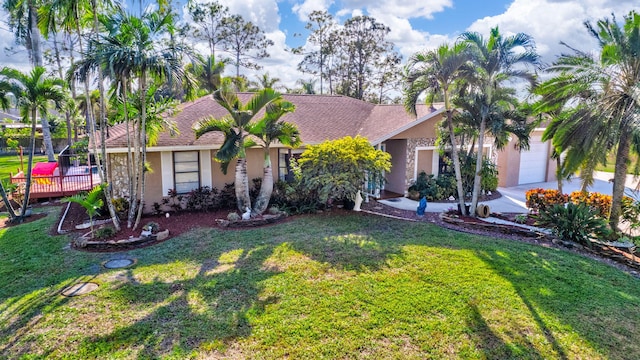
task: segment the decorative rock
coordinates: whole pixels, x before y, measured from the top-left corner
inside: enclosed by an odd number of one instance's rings
[[[169,236],[169,230],[167,229],[165,230],[160,232],[156,234],[156,239],[157,241],[161,241],[166,240]]]
[[[141,235],[139,236],[144,237],[148,237],[152,235],[152,232],[149,230],[142,230]]]
[[[453,196],[451,196],[447,199],[450,201],[455,201],[455,197]]]

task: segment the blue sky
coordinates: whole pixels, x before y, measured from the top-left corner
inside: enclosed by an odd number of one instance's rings
[[[430,0],[413,2],[405,0],[219,0],[229,7],[232,13],[238,13],[262,28],[275,45],[268,50],[272,57],[261,61],[265,68],[257,72],[243,72],[250,78],[267,71],[273,76],[281,79],[285,85],[292,86],[297,79],[309,77],[296,71],[296,66],[300,59],[287,50],[304,44],[307,33],[304,27],[307,15],[314,10],[328,10],[341,22],[354,15],[365,14],[372,16],[392,29],[389,36],[405,59],[415,52],[433,48],[445,42],[452,42],[463,31],[477,31],[486,35],[491,27],[499,26],[502,33],[507,34],[523,32],[533,36],[544,62],[550,62],[565,49],[559,44],[562,40],[584,51],[596,50],[596,45],[584,29],[583,21],[595,21],[615,14],[620,18],[631,10],[638,9],[638,0]],[[2,51],[0,55],[0,66],[14,66],[24,70],[29,68],[25,50],[12,55]],[[5,48],[13,43],[13,35],[6,30],[6,15],[0,11],[0,47]],[[127,0],[137,9],[139,0]],[[294,33],[302,33],[302,37],[294,37]],[[179,0],[183,5],[187,0]]]

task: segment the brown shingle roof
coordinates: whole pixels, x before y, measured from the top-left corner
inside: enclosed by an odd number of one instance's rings
[[[418,118],[405,111],[403,105],[376,105],[344,96],[328,95],[309,95],[283,94],[284,98],[296,106],[296,110],[284,116],[283,120],[296,124],[300,131],[302,140],[306,144],[314,144],[347,136],[354,136],[359,135],[367,137],[370,141],[374,141],[421,120],[426,115],[430,113],[429,107],[424,105],[417,106]],[[156,147],[196,146],[218,148],[222,143],[224,138],[221,133],[213,132],[208,133],[196,140],[192,127],[196,122],[208,116],[221,117],[227,114],[226,110],[217,104],[212,96],[208,95],[192,102],[181,104],[178,108],[178,112],[173,118],[180,132],[178,136],[172,137],[167,131],[160,135]],[[124,125],[120,124],[113,127],[110,131],[110,136],[106,143],[109,148],[126,148],[126,134]],[[242,93],[238,95],[244,104],[253,95],[249,93]]]

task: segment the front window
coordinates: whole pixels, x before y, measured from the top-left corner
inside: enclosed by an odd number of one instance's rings
[[[173,152],[174,168],[174,179],[175,189],[178,194],[184,194],[200,187],[199,158],[199,151],[187,151],[183,152]]]
[[[293,175],[291,165],[291,159],[298,159],[304,150],[300,149],[279,149],[278,173],[279,179],[285,181],[289,182],[293,181]]]

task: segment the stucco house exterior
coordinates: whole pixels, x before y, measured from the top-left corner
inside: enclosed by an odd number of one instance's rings
[[[435,142],[437,123],[443,119],[444,111],[442,104],[417,106],[417,117],[407,113],[402,105],[378,105],[343,96],[331,95],[308,95],[284,94],[284,99],[296,105],[296,110],[284,116],[283,120],[295,124],[300,131],[303,144],[299,149],[289,149],[276,143],[272,145],[271,153],[274,175],[283,180],[288,171],[287,166],[290,157],[301,153],[306,146],[347,136],[362,136],[368,138],[372,145],[389,153],[392,159],[392,169],[386,175],[385,190],[403,195],[421,170],[436,176],[440,169],[440,156]],[[172,188],[184,193],[201,186],[221,188],[234,181],[234,164],[230,165],[227,174],[223,174],[219,165],[213,158],[223,142],[223,135],[219,133],[208,133],[196,140],[192,127],[196,122],[207,116],[222,117],[227,113],[210,95],[181,105],[178,112],[173,118],[180,133],[173,137],[168,133],[162,133],[156,145],[147,149],[147,159],[153,171],[147,174],[145,201],[148,212],[154,202],[160,202]],[[541,132],[538,128],[532,140],[531,151],[520,153],[511,142],[503,151],[496,152],[488,140],[484,152],[498,163],[500,186],[511,186],[524,183],[550,180],[555,172],[549,160],[549,146],[538,139]],[[107,144],[108,161],[115,196],[126,196],[126,189],[118,179],[126,179],[126,134],[124,125],[112,127]],[[250,179],[262,176],[262,148],[247,150],[248,175]],[[244,103],[251,97],[251,93],[240,93],[240,100]],[[531,170],[527,165],[535,165]]]

